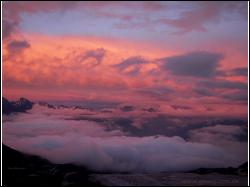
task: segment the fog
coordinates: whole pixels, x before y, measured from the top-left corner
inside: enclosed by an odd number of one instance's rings
[[[69,163],[73,163],[84,166],[92,170],[104,172],[154,173],[173,171],[186,171],[202,167],[236,167],[247,160],[247,142],[240,142],[234,135],[246,134],[244,127],[232,125],[228,126],[222,125],[203,127],[188,131],[190,137],[188,141],[179,136],[172,136],[168,137],[163,135],[153,136],[145,136],[139,137],[133,136],[128,132],[123,131],[124,128],[118,124],[112,124],[117,128],[111,128],[108,119],[105,123],[101,123],[90,120],[66,120],[70,117],[81,116],[80,110],[71,110],[71,113],[63,109],[48,109],[45,107],[37,106],[26,113],[11,114],[10,116],[3,116],[3,143],[12,148],[27,153],[38,155],[58,164]],[[133,126],[139,130],[143,128],[142,124],[143,118],[135,118],[131,124],[127,124],[127,126]],[[98,116],[99,114],[92,112],[92,116]]]

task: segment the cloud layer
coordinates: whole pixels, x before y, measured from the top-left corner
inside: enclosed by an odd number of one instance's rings
[[[246,135],[245,127],[219,125],[199,128],[195,130],[190,130],[190,137],[189,141],[185,140],[179,136],[168,137],[163,135],[138,137],[134,136],[130,136],[130,132],[125,132],[123,126],[116,120],[112,122],[112,118],[105,118],[104,122],[94,119],[98,118],[98,114],[92,112],[94,118],[86,118],[87,114],[79,113],[79,109],[68,111],[63,111],[66,109],[55,109],[43,107],[37,105],[27,113],[3,116],[3,143],[13,148],[27,153],[34,154],[44,157],[55,163],[73,163],[85,166],[93,170],[104,172],[108,171],[115,172],[148,173],[153,173],[171,171],[185,171],[201,167],[227,167],[231,166],[236,167],[247,159],[247,143],[239,141],[235,136]],[[144,119],[136,118],[132,118],[133,124],[127,124],[133,126],[139,130],[145,129]],[[178,126],[178,121],[174,122],[169,130],[174,129]],[[72,118],[78,116],[78,120],[68,120]],[[61,111],[56,113],[50,111]],[[157,123],[162,122],[153,120]]]

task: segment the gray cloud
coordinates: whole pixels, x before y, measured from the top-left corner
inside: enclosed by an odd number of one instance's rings
[[[90,57],[92,57],[96,59],[97,60],[97,64],[94,65],[99,65],[101,62],[106,53],[106,49],[105,51],[103,48],[99,48],[95,50],[91,50],[86,53],[82,58],[82,60],[84,60]]]
[[[231,70],[231,74],[235,76],[248,76],[248,68],[246,67],[244,68],[236,68]]]
[[[112,65],[112,67],[119,69],[120,73],[121,72],[128,67],[134,65],[136,66],[135,69],[134,69],[129,72],[126,73],[129,74],[134,74],[138,72],[139,72],[140,68],[139,65],[142,64],[149,63],[149,62],[143,59],[139,56],[134,56],[136,57],[131,57],[125,60],[118,64]]]
[[[26,41],[20,41],[14,40],[10,42],[7,46],[7,48],[10,54],[9,53],[9,57],[6,58],[2,61],[4,61],[13,55],[19,54],[23,51],[22,50],[29,48],[30,48],[30,44]]]
[[[234,91],[233,93],[227,94],[223,94],[222,97],[227,99],[236,100],[248,100],[248,94],[247,90],[245,91]]]
[[[192,109],[192,108],[184,106],[180,106],[172,105],[170,106],[176,110],[178,109],[182,109],[187,110]]]
[[[195,87],[192,89],[190,90],[201,95],[206,96],[213,96],[213,92],[211,90],[203,88]]]
[[[227,77],[227,75],[225,71],[220,70],[216,70],[215,72],[215,76]]]
[[[30,46],[30,44],[25,41],[18,41],[14,40],[8,44],[8,48],[10,49],[11,48],[29,48]]]
[[[132,106],[125,106],[121,108],[120,108],[123,112],[127,112],[132,111],[136,108]]]
[[[229,81],[222,81],[216,80],[212,81],[208,80],[210,81],[200,81],[196,83],[197,86],[201,86],[214,89],[213,88],[230,89],[248,89],[248,84],[242,82],[236,81],[235,82]]]
[[[155,84],[156,85],[151,85],[153,86],[137,89],[136,88],[136,92],[144,95],[144,94],[150,97],[153,97],[158,99],[169,100],[168,95],[170,95],[170,94],[175,92],[175,90],[171,87],[165,85],[161,85]]]
[[[12,35],[11,34],[14,30],[14,29],[18,24],[18,22],[10,22],[6,20],[2,20],[2,38],[3,40],[8,38]]]
[[[205,78],[210,78],[215,76],[216,74],[216,68],[219,67],[219,62],[223,57],[223,55],[218,53],[213,53],[201,51],[195,51],[186,54],[178,55],[180,56],[167,57],[163,59],[159,59],[164,63],[161,65],[161,69],[162,68],[170,73],[170,74],[178,76],[187,76]]]

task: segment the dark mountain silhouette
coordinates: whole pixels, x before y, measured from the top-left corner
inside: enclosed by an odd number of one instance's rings
[[[16,112],[26,112],[24,111],[28,110],[32,109],[32,107],[34,103],[29,101],[30,100],[28,100],[24,98],[20,98],[19,100],[15,102],[13,100],[11,103],[13,107],[13,111]]]
[[[2,170],[2,178],[3,186],[62,186],[66,185],[75,186],[101,186],[97,183],[93,183],[88,180],[90,174],[94,174],[98,173],[89,170],[82,166],[78,166],[73,164],[54,164],[45,159],[38,156],[22,153],[2,144],[2,161],[3,165]]]
[[[17,151],[6,146],[7,145],[2,144],[2,149],[3,155],[2,153],[3,159],[3,170],[8,168],[11,167],[27,167],[28,165],[28,160],[24,155]]]
[[[54,106],[49,104],[45,102],[39,102],[37,103],[41,106],[45,106],[49,108],[54,108],[55,110],[55,107]]]
[[[2,161],[3,165],[2,170],[2,178],[3,186],[100,186],[97,180],[91,180],[90,174],[113,174],[111,173],[105,173],[95,172],[90,170],[85,167],[76,165],[71,163],[67,164],[54,164],[45,159],[38,156],[22,153],[2,144]],[[248,163],[247,162],[236,168],[213,168],[215,169],[207,168],[202,168],[195,170],[190,171],[186,173],[192,173],[201,174],[201,178],[195,176],[197,180],[203,179],[207,179],[212,176],[221,179],[226,179],[222,176],[230,176],[235,175],[237,180],[242,180],[247,174]],[[173,174],[171,173],[166,173],[166,176],[171,175],[170,180],[176,180],[180,181],[182,178],[172,178]],[[132,176],[124,174],[123,176],[119,175],[120,177],[127,178]],[[140,176],[136,175],[136,179],[140,181],[140,177],[145,174],[141,174]],[[194,175],[189,176],[184,176],[183,179],[188,179]],[[153,173],[149,176],[153,177]],[[240,184],[236,185],[240,187],[241,183]],[[174,175],[178,175],[176,172]],[[213,173],[218,173],[216,175]],[[141,178],[142,180],[146,178]]]
[[[2,105],[2,114],[4,114],[8,115],[14,112],[25,112],[28,110],[32,109],[33,105],[37,103],[30,102],[30,101],[24,98],[21,98],[17,101],[15,101],[9,102],[6,98],[2,97],[3,104]],[[60,109],[68,108],[74,110],[79,109],[93,111],[93,109],[91,108],[85,108],[78,106],[72,106],[70,107],[62,105],[55,106],[47,103],[45,102],[38,102],[38,103],[40,106],[44,106],[49,108]]]
[[[24,98],[21,98],[17,101],[15,101],[9,102],[6,98],[2,97],[3,104],[2,107],[2,114],[7,114],[7,115],[13,112],[26,112],[26,110],[28,110],[32,109],[32,107],[34,103]]]
[[[237,168],[237,173],[240,174],[248,174],[248,162],[245,163],[241,165]]]
[[[85,108],[78,106],[71,106],[73,107],[69,107],[74,110],[77,109],[79,109],[93,111],[93,109],[91,108]]]
[[[12,105],[6,98],[2,97],[2,114],[9,114],[13,111],[12,107],[13,109]]]
[[[26,154],[15,150],[3,144],[2,143],[3,161],[4,159],[3,165],[3,169],[12,168],[19,168],[33,166],[39,166],[45,164],[51,164],[49,161],[38,156]]]
[[[237,168],[230,167],[226,168],[201,168],[194,170],[189,171],[188,173],[195,173],[203,175],[216,173],[226,175],[247,175],[248,173],[248,162],[245,163],[241,165]]]

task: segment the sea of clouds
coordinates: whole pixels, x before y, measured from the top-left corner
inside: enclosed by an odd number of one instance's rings
[[[3,143],[12,148],[23,152],[41,156],[56,164],[73,163],[85,166],[89,169],[104,172],[154,173],[163,172],[186,171],[202,167],[235,167],[247,161],[247,142],[238,140],[235,136],[246,135],[246,126],[228,125],[219,125],[199,128],[192,130],[188,130],[189,138],[185,139],[179,136],[174,136],[168,137],[163,135],[153,136],[145,136],[139,137],[133,136],[128,132],[124,132],[122,127],[116,124],[116,128],[112,129],[107,121],[104,124],[90,119],[92,118],[105,117],[102,115],[114,115],[112,114],[102,114],[94,112],[80,110],[60,109],[50,109],[36,105],[26,113],[22,113],[12,114],[8,116],[3,115],[3,121],[2,125],[3,135]],[[133,123],[127,125],[134,126],[138,126],[138,131],[144,127],[140,124],[141,118],[135,118]],[[75,118],[81,116],[92,116],[88,119],[82,120],[67,120],[70,118]]]

